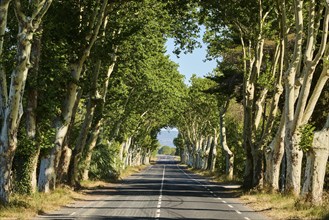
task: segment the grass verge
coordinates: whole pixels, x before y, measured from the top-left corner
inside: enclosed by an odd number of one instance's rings
[[[62,187],[64,188],[59,188],[48,194],[42,193],[36,193],[30,196],[24,195],[19,195],[15,194],[11,196],[11,200],[9,204],[5,206],[0,205],[0,219],[10,218],[11,219],[27,219],[31,218],[37,214],[39,214],[58,209],[62,206],[69,203],[79,199],[83,199],[84,195],[82,193],[78,193],[66,187]]]
[[[315,206],[311,204],[307,203],[292,196],[282,194],[278,193],[268,193],[252,191],[251,192],[245,193],[241,196],[241,200],[256,211],[261,212],[261,213],[274,219],[280,219],[284,220],[289,219],[329,219],[329,205],[328,194],[325,192],[323,204],[319,206]]]

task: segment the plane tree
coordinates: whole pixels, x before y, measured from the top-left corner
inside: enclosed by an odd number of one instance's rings
[[[182,157],[186,160],[187,164],[196,168],[200,168],[204,169],[213,167],[214,165],[208,166],[208,158],[210,157],[215,161],[215,154],[218,135],[218,128],[219,124],[218,119],[218,112],[216,98],[211,95],[201,92],[215,85],[210,79],[199,78],[194,75],[190,80],[191,84],[188,88],[182,100],[183,104],[182,109],[177,117],[177,127],[181,137],[184,141],[187,150],[181,153],[185,155]],[[214,164],[213,160],[210,164]]]
[[[18,31],[15,49],[16,49],[16,58],[12,62],[15,66],[12,71],[10,78],[10,83],[7,87],[7,77],[4,69],[2,65],[3,58],[1,58],[0,71],[1,83],[1,97],[0,101],[1,117],[1,143],[0,150],[1,154],[0,159],[0,175],[1,179],[0,184],[0,201],[8,204],[11,191],[10,187],[11,183],[12,162],[17,148],[17,133],[19,125],[23,112],[23,96],[28,72],[31,67],[31,56],[32,40],[52,2],[51,0],[47,1],[28,1],[30,2],[16,0],[14,3],[13,7],[17,21],[16,27],[18,27]],[[9,29],[6,24],[9,1],[1,1],[0,6],[1,13],[0,22],[1,39],[0,42],[0,53],[1,57],[4,44],[4,32]]]

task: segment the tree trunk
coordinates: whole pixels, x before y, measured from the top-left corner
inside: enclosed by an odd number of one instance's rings
[[[104,0],[101,4],[98,9],[98,13],[95,13],[94,22],[92,25],[92,29],[86,37],[86,42],[82,45],[83,49],[83,52],[76,61],[76,62],[71,64],[71,71],[72,81],[68,84],[67,94],[64,103],[64,107],[62,111],[62,120],[58,120],[58,124],[56,127],[56,133],[54,145],[49,156],[46,158],[51,161],[43,164],[51,167],[44,167],[48,172],[52,172],[54,173],[41,174],[47,178],[43,182],[44,186],[40,186],[39,189],[46,190],[46,186],[52,185],[56,183],[56,171],[58,167],[59,160],[60,158],[64,140],[68,131],[72,116],[74,104],[75,104],[77,96],[78,83],[82,74],[83,66],[86,61],[89,57],[91,50],[94,45],[99,34],[99,31],[104,19],[106,9],[108,0]],[[53,184],[51,181],[55,181]]]
[[[58,181],[56,182],[63,183],[67,183],[68,177],[69,168],[72,155],[72,150],[66,145],[65,145],[61,154],[60,163],[59,161],[60,166],[59,166],[57,171]]]
[[[306,179],[305,180],[302,191],[302,195],[306,201],[308,201],[313,204],[318,205],[322,204],[322,198],[324,181],[326,170],[326,165],[328,160],[329,150],[329,118],[328,116],[327,125],[320,131],[314,132],[314,136],[312,146],[307,153],[307,160],[305,172]]]
[[[21,37],[18,43],[18,63],[16,68],[13,72],[11,78],[10,92],[8,99],[8,106],[4,113],[4,118],[1,130],[0,151],[0,200],[5,203],[9,202],[11,170],[14,154],[17,147],[17,131],[20,120],[23,113],[22,105],[22,101],[28,70],[29,64],[29,58],[31,50],[31,42],[33,37],[33,33],[25,29],[21,31]]]
[[[280,126],[274,138],[270,144],[265,150],[266,167],[265,176],[265,184],[272,192],[279,191],[280,186],[279,188],[280,170],[281,164],[284,153],[284,143],[285,129],[284,116],[282,116]]]
[[[214,144],[215,140],[213,139],[217,138],[212,136],[208,138],[208,146],[209,144],[208,157],[206,162],[206,166],[205,168],[210,171],[214,171],[212,169],[213,158],[215,157],[214,152],[215,154],[214,148]]]
[[[39,33],[34,36],[31,51],[31,62],[33,66],[29,71],[29,79],[27,82],[27,91],[28,97],[27,101],[26,118],[26,126],[27,136],[30,142],[34,148],[34,154],[31,154],[30,163],[30,168],[29,172],[30,172],[28,180],[30,181],[30,187],[29,191],[33,193],[37,190],[37,165],[39,157],[40,151],[40,145],[37,141],[37,115],[38,89],[38,84],[37,79],[39,71],[39,64],[41,52],[41,39],[42,29],[41,27],[35,32]]]
[[[38,28],[42,18],[48,9],[51,3],[51,0],[47,1],[40,3],[43,8],[38,12],[34,12],[36,16],[28,20],[21,10],[19,3],[16,2],[15,9],[18,21],[19,21],[19,32],[17,38],[17,53],[16,57],[17,64],[11,75],[11,82],[9,91],[8,102],[4,110],[3,119],[1,127],[0,146],[0,201],[4,203],[9,203],[10,187],[12,163],[16,148],[17,148],[17,132],[20,120],[23,112],[22,102],[25,86],[28,70],[30,67],[31,44],[35,30]]]
[[[100,99],[97,96],[97,84],[98,78],[101,66],[101,61],[98,61],[95,67],[95,70],[92,75],[91,86],[85,117],[84,121],[80,130],[79,136],[78,137],[76,141],[76,145],[73,151],[71,164],[70,167],[71,168],[70,173],[70,185],[75,187],[76,186],[80,186],[79,181],[81,178],[79,177],[80,171],[81,171],[79,167],[82,155],[82,153],[84,150],[86,144],[87,136],[91,126],[94,113],[96,105],[96,98]]]
[[[218,146],[217,142],[218,136],[217,137],[217,132],[215,129],[214,140],[213,138],[213,143],[212,148],[213,146],[212,152],[212,156],[210,164],[210,171],[213,171],[211,172],[215,171],[216,158],[217,154],[217,144]]]
[[[97,143],[98,138],[102,124],[102,120],[100,120],[95,126],[89,138],[86,149],[85,150],[83,157],[83,160],[81,160],[81,163],[83,163],[82,180],[88,180],[89,178],[89,172],[92,155],[93,152],[92,152],[95,147]]]
[[[303,7],[303,1],[296,1],[294,6],[295,16],[296,35],[293,58],[288,69],[285,74],[286,83],[285,84],[285,113],[286,117],[285,122],[286,122],[285,145],[286,157],[287,165],[286,186],[285,190],[288,192],[298,196],[300,191],[300,175],[301,169],[302,153],[299,149],[298,143],[298,138],[295,132],[294,125],[294,120],[297,120],[294,116],[295,110],[295,102],[297,95],[296,93],[297,91],[295,87],[296,83],[295,81],[297,72],[299,71],[299,67],[301,62],[302,55],[303,35],[303,15],[302,11]]]
[[[301,180],[302,163],[303,153],[299,148],[300,137],[298,133],[295,133],[292,138],[291,142],[285,141],[285,147],[287,166],[286,181],[285,190],[286,192],[294,194],[296,196],[298,196],[300,192]]]
[[[7,85],[7,81],[5,72],[4,68],[2,64],[3,60],[3,54],[4,36],[6,31],[7,25],[8,6],[11,0],[5,0],[0,2],[0,122],[2,125],[6,104],[7,106],[8,98]]]
[[[102,95],[101,102],[97,102],[96,107],[95,105],[95,110],[97,113],[93,118],[94,120],[92,126],[91,134],[86,148],[84,148],[85,150],[84,154],[82,159],[80,163],[84,164],[84,168],[82,172],[82,178],[83,180],[87,180],[89,175],[89,169],[92,155],[92,151],[96,145],[100,130],[103,124],[103,119],[102,117],[105,105],[108,88],[110,77],[114,69],[116,63],[117,57],[115,54],[113,57],[113,62],[108,68],[107,75],[104,81],[102,91],[101,90]],[[114,52],[118,51],[115,47]]]

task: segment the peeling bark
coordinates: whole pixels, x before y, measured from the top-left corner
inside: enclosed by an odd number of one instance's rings
[[[296,74],[301,65],[301,61],[303,40],[303,16],[302,12],[303,6],[303,1],[299,1],[295,0],[296,24],[296,30],[295,53],[294,58],[286,75],[287,79],[286,88],[286,110],[287,114],[286,123],[286,135],[285,146],[287,158],[287,176],[286,191],[291,192],[297,196],[299,195],[300,191],[301,176],[302,156],[302,152],[299,148],[300,137],[299,131],[301,127],[307,123],[314,109],[316,103],[323,87],[323,79],[325,82],[328,78],[326,75],[326,70],[322,71],[321,77],[317,83],[319,87],[311,92],[310,90],[313,77],[313,74],[321,59],[328,56],[328,48],[327,44],[328,36],[328,29],[329,13],[328,2],[325,6],[325,10],[324,17],[322,12],[323,8],[320,7],[320,13],[315,12],[317,2],[313,0],[308,4],[309,14],[307,40],[304,53],[304,62],[302,66],[302,71],[300,76]],[[318,31],[320,24],[321,16],[323,16],[321,31]],[[318,34],[321,34],[321,42],[317,42]],[[328,68],[326,62],[324,62],[324,69]],[[300,80],[295,80],[297,76]],[[301,85],[297,84],[301,81]]]
[[[265,150],[266,167],[265,176],[265,184],[272,192],[279,191],[279,186],[280,172],[281,164],[284,153],[284,143],[285,129],[284,114],[281,118],[281,122],[278,130],[274,138],[270,144]]]
[[[5,32],[7,27],[7,23],[8,7],[11,0],[5,0],[0,2],[0,123],[2,123],[4,115],[5,110],[5,106],[6,106],[8,101],[7,82],[5,71],[3,66],[2,65],[3,52],[4,38]]]
[[[303,187],[302,192],[302,196],[305,200],[310,202],[313,204],[318,205],[322,204],[322,198],[324,181],[326,170],[326,165],[328,160],[329,152],[329,116],[328,119],[328,126],[324,128],[320,131],[314,132],[314,136],[312,146],[308,151],[306,155],[307,155],[307,161],[305,171],[305,176],[306,178]]]
[[[42,6],[42,8],[33,12],[31,17],[29,17],[22,12],[21,7],[21,3],[19,0],[15,0],[15,7],[14,7],[19,26],[19,32],[17,36],[17,64],[11,75],[11,82],[9,91],[8,102],[4,111],[3,120],[1,127],[0,145],[0,199],[4,204],[9,202],[12,161],[17,147],[17,132],[19,124],[23,111],[22,102],[28,71],[31,66],[30,60],[31,50],[31,43],[35,32],[39,26],[52,1],[51,0],[39,2],[37,6]]]

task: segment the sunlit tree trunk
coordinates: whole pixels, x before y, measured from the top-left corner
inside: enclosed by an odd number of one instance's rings
[[[39,28],[34,35],[32,46],[31,50],[30,61],[33,67],[29,69],[28,73],[29,77],[26,84],[26,91],[27,97],[26,101],[25,118],[25,127],[26,135],[23,142],[19,143],[18,148],[24,148],[29,145],[29,151],[24,150],[15,155],[13,163],[14,180],[14,190],[20,193],[25,194],[30,194],[36,191],[37,178],[37,174],[36,172],[38,159],[40,150],[40,146],[37,139],[37,119],[36,114],[38,94],[38,82],[37,82],[39,67],[39,60],[41,52],[41,29]],[[23,170],[22,167],[26,167]]]
[[[328,38],[328,24],[329,22],[328,3],[325,3],[325,13],[322,13],[323,9],[319,4],[319,8],[316,7],[317,2],[313,0],[308,5],[309,12],[307,40],[305,46],[303,67],[298,82],[302,82],[300,87],[296,80],[296,73],[300,67],[301,61],[303,40],[303,16],[302,12],[303,6],[303,1],[295,1],[296,27],[296,35],[294,59],[289,68],[286,75],[287,82],[286,85],[286,98],[285,102],[287,119],[286,117],[286,137],[285,146],[287,157],[287,174],[286,191],[291,192],[297,196],[298,196],[300,192],[302,161],[303,154],[299,147],[300,139],[300,128],[308,123],[321,92],[323,88],[324,81],[326,81],[328,77],[322,78],[324,74],[327,75],[326,70],[322,72],[321,76],[317,83],[319,87],[315,87],[314,92],[310,90],[314,72],[324,54],[328,56],[327,42]],[[320,21],[324,15],[321,29],[320,29]],[[321,42],[317,42],[318,36],[321,36]],[[325,70],[327,65],[324,61],[324,68]],[[319,9],[321,13],[317,13]]]
[[[16,65],[11,75],[11,82],[9,90],[8,100],[5,108],[4,109],[3,120],[1,125],[0,148],[0,202],[7,203],[9,202],[12,162],[17,146],[17,132],[20,120],[23,113],[22,101],[27,77],[28,70],[31,66],[30,60],[31,50],[31,45],[35,31],[38,29],[43,17],[47,11],[52,1],[51,0],[39,2],[30,2],[30,4],[38,7],[32,12],[32,16],[24,14],[21,8],[21,3],[19,0],[15,0],[15,11],[18,22],[19,32],[17,36],[17,46]]]
[[[278,191],[279,189],[279,183],[280,173],[281,163],[284,153],[284,145],[285,127],[284,116],[282,116],[280,125],[278,130],[274,138],[271,142],[269,146],[265,149],[266,167],[265,176],[265,185],[272,191]]]
[[[281,164],[284,153],[285,122],[285,114],[283,109],[283,114],[282,114],[279,127],[273,139],[269,145],[265,149],[265,157],[266,165],[265,176],[264,180],[266,187],[270,189],[270,191],[279,191],[279,185],[280,173]],[[276,81],[275,90],[275,94],[273,95],[271,108],[267,126],[265,129],[265,136],[271,133],[274,124],[274,120],[277,115],[279,102],[281,96],[283,92],[282,78],[285,66],[286,54],[287,37],[286,36],[287,29],[286,24],[286,12],[284,6],[284,0],[278,0],[277,4],[280,20],[280,43],[278,48],[279,67],[277,76]],[[263,135],[263,140],[266,139]]]
[[[306,153],[307,157],[307,161],[305,171],[305,176],[306,178],[303,187],[302,191],[302,195],[306,201],[308,201],[315,205],[319,205],[322,204],[322,199],[324,180],[326,172],[326,167],[328,159],[329,153],[329,116],[327,122],[323,129],[319,131],[314,132],[312,147]]]
[[[220,144],[225,154],[226,167],[225,172],[226,174],[228,179],[231,180],[233,179],[234,163],[234,155],[233,153],[228,146],[227,141],[226,132],[225,119],[225,115],[229,106],[230,99],[227,99],[222,107],[220,111]]]
[[[285,120],[286,124],[285,143],[285,147],[287,163],[286,190],[292,192],[296,195],[300,194],[299,193],[300,187],[300,181],[302,156],[302,152],[296,144],[298,143],[297,136],[294,132],[293,125],[294,117],[295,93],[295,83],[296,75],[298,71],[301,60],[302,55],[303,31],[303,16],[302,12],[303,6],[303,1],[294,0],[295,8],[295,22],[296,34],[294,51],[293,58],[288,69],[285,74],[286,81],[285,84],[285,114],[286,116]]]

